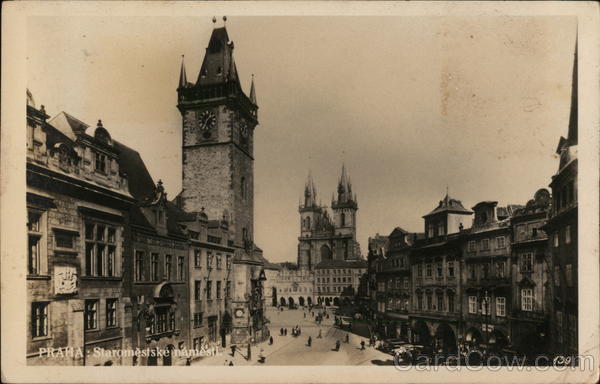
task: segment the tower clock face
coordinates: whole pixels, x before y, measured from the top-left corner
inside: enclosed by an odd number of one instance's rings
[[[205,136],[210,135],[211,130],[215,127],[216,123],[216,116],[214,112],[210,111],[205,111],[200,114],[199,121],[199,127],[201,131]]]

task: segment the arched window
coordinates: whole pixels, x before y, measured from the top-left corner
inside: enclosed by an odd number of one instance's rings
[[[241,180],[241,193],[242,199],[244,199],[245,200],[247,196],[247,185],[245,177],[242,177]]]
[[[345,218],[345,213],[342,212],[340,217],[341,221],[341,225],[342,227],[346,225],[345,222],[346,221]]]
[[[310,217],[306,217],[305,222],[305,228],[308,230],[312,229],[311,228],[311,221]]]

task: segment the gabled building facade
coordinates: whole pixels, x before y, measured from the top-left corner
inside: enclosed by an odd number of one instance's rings
[[[28,90],[27,101],[27,209],[28,213],[27,318],[27,365],[110,365],[123,363],[122,356],[110,357],[93,354],[94,348],[101,350],[126,349],[130,348],[131,316],[131,304],[125,289],[124,279],[127,274],[125,266],[129,222],[128,211],[134,203],[122,165],[125,160],[125,147],[113,140],[100,121],[90,136],[86,124],[63,112],[49,122],[43,106],[37,108]],[[50,355],[42,351],[53,348],[58,353]]]
[[[410,256],[411,264],[412,286],[413,303],[410,316],[412,341],[423,345],[430,350],[440,350],[447,354],[456,352],[461,332],[461,300],[462,294],[460,280],[462,252],[460,237],[460,232],[470,225],[472,212],[464,208],[461,202],[446,195],[434,210],[424,216],[425,232],[424,239],[416,242]]]

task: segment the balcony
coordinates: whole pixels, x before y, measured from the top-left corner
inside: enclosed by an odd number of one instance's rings
[[[545,321],[547,318],[547,314],[543,311],[525,311],[518,309],[520,310],[514,310],[513,313],[513,317],[517,318],[518,319],[534,321],[541,322]]]

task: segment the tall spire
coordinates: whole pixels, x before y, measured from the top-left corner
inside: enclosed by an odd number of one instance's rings
[[[249,96],[251,102],[255,105],[257,105],[255,88],[254,79],[254,74],[252,74],[252,78],[250,91]]]
[[[578,32],[576,36],[573,67],[572,74],[572,81],[571,102],[569,122],[568,131],[568,135],[567,139],[569,145],[577,145],[578,141]]]
[[[185,87],[187,84],[187,80],[185,67],[184,62],[184,55],[182,55],[181,68],[180,72],[179,85],[180,88]]]
[[[345,165],[343,162],[341,176],[339,180],[338,187],[338,202],[346,202],[347,200],[351,200],[350,188],[349,183],[349,179],[346,170]]]
[[[307,207],[316,205],[316,197],[317,193],[315,185],[312,176],[310,169],[309,172],[307,180],[305,187],[305,206],[308,206]]]

